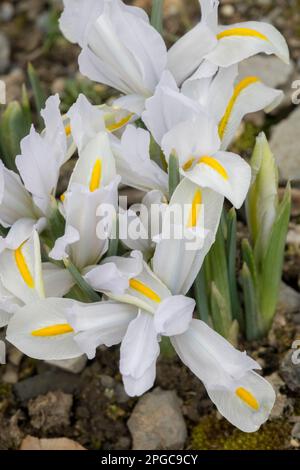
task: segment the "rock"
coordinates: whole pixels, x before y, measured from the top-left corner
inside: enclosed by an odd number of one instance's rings
[[[133,439],[133,450],[156,450],[160,449],[171,450],[177,450],[183,448],[187,435],[187,429],[180,407],[180,401],[177,396],[175,391],[164,391],[157,387],[154,391],[146,394],[138,401],[128,422],[128,426]]]
[[[20,428],[19,423],[23,421],[24,422],[25,417],[21,410],[19,410],[8,419],[5,418],[3,414],[1,414],[1,422],[0,445],[0,450],[15,448],[19,447],[23,438],[24,438],[24,434]]]
[[[257,76],[267,85],[273,88],[279,88],[290,82],[290,80],[294,70],[294,66],[292,62],[288,65],[284,64],[281,60],[276,57],[254,56],[240,63],[239,67],[239,71],[242,78],[249,76]]]
[[[10,72],[8,75],[3,76],[2,78],[6,85],[6,99],[7,103],[14,100],[19,100],[21,97],[22,84],[25,82],[26,78],[24,73],[21,68],[16,68]]]
[[[294,322],[296,325],[300,325],[300,313],[296,314],[295,314],[293,318]]]
[[[234,15],[235,11],[234,6],[230,4],[228,4],[223,6],[222,6],[220,10],[221,15],[222,15],[226,18],[230,18]]]
[[[9,40],[8,39],[4,33],[0,32],[0,74],[1,74],[5,73],[9,66],[10,62],[10,53],[11,53]]]
[[[287,236],[287,244],[290,245],[294,245],[295,247],[299,247],[300,245],[300,225],[298,225],[291,223],[289,227],[288,233]]]
[[[280,369],[280,374],[284,381],[286,385],[291,391],[296,393],[300,393],[300,364],[294,364],[292,356],[294,355],[294,351],[292,351],[287,353],[282,362]]]
[[[72,440],[67,438],[43,439],[39,439],[35,437],[30,436],[26,436],[23,440],[21,444],[20,450],[73,450],[87,450],[76,442]]]
[[[289,115],[289,117],[281,122],[273,128],[272,135],[270,141],[270,145],[278,165],[281,179],[285,181],[290,180],[300,180],[300,149],[297,137],[300,133],[300,105]]]
[[[12,364],[17,367],[19,366],[23,357],[23,353],[13,346],[10,346],[8,350],[8,361]]]
[[[119,383],[117,383],[115,387],[115,398],[117,403],[121,404],[126,403],[129,399],[130,398],[125,391],[123,384]]]
[[[59,371],[54,372],[50,371],[52,372],[47,372],[31,377],[20,382],[14,385],[14,391],[17,397],[20,401],[25,402],[30,399],[35,398],[40,395],[46,395],[49,391],[53,391],[60,390],[66,393],[72,394],[76,389],[79,385],[79,376],[65,372]]]
[[[299,422],[295,424],[292,430],[292,433],[291,434],[293,438],[300,440],[300,422]]]
[[[101,375],[100,380],[101,384],[104,388],[113,389],[115,384],[114,379],[111,377],[107,375]]]
[[[276,395],[276,400],[270,416],[271,419],[279,419],[283,417],[283,415],[290,415],[293,411],[293,404],[292,400],[282,393],[281,394],[281,390],[284,386],[284,383],[280,377],[277,373],[274,373],[266,378],[272,385],[275,391]]]
[[[50,392],[46,395],[38,397],[29,401],[28,406],[28,410],[31,425],[36,429],[41,429],[46,432],[62,427],[70,425],[70,415],[73,402],[73,398],[71,394],[66,394],[60,391]]]
[[[279,300],[278,305],[278,309],[282,310],[286,314],[300,313],[300,294],[295,290],[283,282],[282,281],[280,288]]]
[[[15,367],[9,364],[8,364],[2,377],[2,381],[5,383],[10,384],[16,384],[18,381],[18,375],[17,371]]]
[[[63,360],[55,361],[46,361],[47,364],[51,365],[75,374],[79,374],[85,368],[87,361],[87,357],[85,355],[72,359]]]
[[[294,217],[296,217],[300,215],[300,189],[296,188],[291,188],[292,205],[291,214]],[[279,195],[280,199],[282,199],[284,195],[285,191],[285,188],[281,187],[283,188],[279,188]]]
[[[4,22],[8,22],[13,18],[14,14],[14,7],[11,2],[5,1],[4,1],[0,7],[0,20]]]

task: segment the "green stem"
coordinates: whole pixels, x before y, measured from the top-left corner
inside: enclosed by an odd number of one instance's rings
[[[75,266],[69,259],[65,258],[63,261],[65,266],[68,270],[72,276],[74,280],[77,285],[86,296],[89,300],[91,302],[99,302],[101,299],[100,295],[92,289],[92,288],[84,279],[77,268]]]
[[[196,303],[196,308],[200,319],[209,325],[209,319],[210,315],[208,301],[207,291],[205,283],[205,278],[204,269],[201,269],[194,283],[193,290],[194,296]]]
[[[170,155],[168,172],[169,174],[169,198],[171,199],[172,196],[178,185],[180,181],[179,165],[178,156],[173,153]]]
[[[151,24],[161,35],[163,31],[163,4],[164,0],[152,0],[151,22]]]

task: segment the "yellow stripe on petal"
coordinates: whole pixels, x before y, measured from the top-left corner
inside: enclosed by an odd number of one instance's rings
[[[154,292],[151,288],[139,281],[135,279],[131,279],[129,283],[130,287],[146,297],[151,300],[158,303],[162,301],[158,294]]]
[[[113,132],[121,128],[127,124],[129,122],[133,115],[133,113],[130,114],[124,118],[112,124],[106,126],[106,130],[110,132]]]
[[[69,124],[65,126],[65,133],[68,138],[71,134],[71,125]]]
[[[189,217],[187,227],[189,228],[193,228],[197,226],[199,216],[199,212],[201,207],[202,201],[202,194],[200,189],[199,189],[195,191],[195,192]]]
[[[95,163],[93,168],[89,186],[90,191],[93,192],[99,189],[101,181],[102,171],[102,162],[99,158]]]
[[[204,164],[210,167],[214,170],[221,176],[226,180],[228,180],[228,176],[227,172],[223,166],[214,158],[209,156],[204,156],[200,158],[197,163],[200,164]]]
[[[22,245],[14,252],[15,260],[16,264],[20,274],[27,286],[32,289],[35,287],[35,283],[28,266],[24,256],[22,252],[23,245]]]
[[[242,28],[235,28],[227,29],[221,32],[217,35],[217,39],[219,40],[224,38],[237,36],[242,37],[253,37],[261,40],[268,41],[268,37],[256,30],[248,28],[244,28],[240,27]]]
[[[252,393],[242,387],[241,387],[237,389],[235,393],[245,404],[254,410],[257,411],[259,410],[260,406],[258,402]]]
[[[260,81],[258,77],[252,76],[248,77],[247,77],[237,84],[235,88],[232,96],[229,102],[223,117],[220,122],[219,127],[219,135],[222,140],[224,138],[225,132],[235,104],[241,93],[247,88],[251,85],[255,83]]]
[[[57,336],[74,332],[73,328],[68,324],[57,324],[51,326],[32,331],[31,335],[35,337],[50,337]]]
[[[184,171],[188,171],[192,166],[195,160],[195,158],[191,157],[193,158],[191,158],[184,164],[182,168]]]
[[[64,193],[62,194],[61,194],[60,198],[61,202],[64,202],[65,200],[65,193]]]

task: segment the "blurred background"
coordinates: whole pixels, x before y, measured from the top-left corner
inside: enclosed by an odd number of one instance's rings
[[[220,20],[222,24],[253,20],[269,21],[282,32],[289,43],[292,60],[288,67],[275,58],[256,57],[241,65],[242,75],[259,75],[269,86],[281,88],[285,91],[285,99],[278,109],[269,116],[259,113],[249,116],[241,127],[233,149],[247,158],[251,153],[258,133],[263,129],[268,136],[279,166],[282,185],[289,179],[293,179],[293,209],[288,238],[281,296],[276,320],[267,340],[249,345],[243,345],[262,366],[264,375],[272,382],[278,393],[278,399],[270,421],[260,432],[254,435],[246,435],[236,430],[216,413],[201,383],[176,359],[159,361],[156,389],[140,399],[129,399],[124,390],[118,370],[118,351],[100,349],[95,360],[87,364],[84,358],[59,364],[47,364],[29,359],[13,348],[9,348],[7,365],[0,368],[0,449],[73,448],[104,449],[159,448],[178,449],[182,448],[203,449],[279,449],[300,448],[300,367],[293,367],[290,358],[293,341],[300,338],[300,303],[299,284],[300,262],[300,107],[292,102],[300,75],[300,0],[221,0]],[[32,62],[46,95],[59,92],[62,100],[62,112],[66,111],[76,100],[79,93],[85,93],[94,104],[99,104],[113,97],[115,92],[104,86],[90,82],[79,74],[77,62],[79,48],[67,42],[59,31],[58,21],[62,8],[62,0],[0,0],[0,79],[6,81],[8,102],[21,99],[22,84],[28,84],[27,65]],[[164,35],[168,46],[199,21],[199,0],[164,0]],[[151,0],[125,1],[144,8],[149,12],[151,8]],[[243,224],[239,222],[239,233],[243,234]]]

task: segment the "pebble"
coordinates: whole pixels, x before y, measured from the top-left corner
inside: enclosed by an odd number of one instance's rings
[[[281,392],[281,390],[284,386],[284,382],[278,374],[279,373],[274,373],[266,378],[272,385],[275,391],[276,395],[276,400],[270,416],[271,419],[279,419],[283,417],[283,415],[290,415],[293,411],[293,401]]]
[[[51,371],[42,373],[19,382],[14,385],[14,391],[17,397],[21,402],[25,402],[30,399],[35,398],[40,395],[44,395],[51,391],[61,390],[62,392],[72,394],[79,386],[80,381],[77,375],[61,371],[57,371],[53,372]]]
[[[122,404],[126,403],[130,398],[125,391],[123,384],[119,383],[117,383],[115,387],[115,398],[117,403]]]
[[[296,247],[300,246],[300,225],[295,225],[297,224],[290,223],[288,232],[287,237],[287,244],[296,246]]]
[[[74,374],[78,374],[82,372],[86,365],[87,361],[87,357],[84,355],[79,357],[71,359],[55,361],[46,361],[48,364],[64,370],[70,372]]]
[[[295,424],[292,430],[292,436],[295,440],[296,439],[300,440],[300,422],[299,422]]]
[[[20,450],[73,450],[71,451],[78,450],[87,450],[76,442],[70,439],[62,437],[63,438],[45,439],[39,439],[35,437],[31,436],[26,436],[23,440],[21,444]]]
[[[300,105],[289,115],[289,117],[281,122],[273,128],[270,141],[270,145],[275,157],[277,163],[279,167],[279,171],[281,180],[288,181],[286,180],[300,181],[300,160],[299,143],[296,136],[300,135]]]
[[[2,381],[5,383],[14,385],[15,384],[18,382],[18,375],[17,371],[15,367],[9,364],[8,364],[2,377]]]
[[[286,354],[281,364],[280,370],[280,374],[286,385],[292,392],[296,393],[300,393],[300,364],[294,364],[292,358],[294,351],[291,351]]]
[[[222,6],[220,10],[221,15],[226,18],[229,18],[233,16],[235,12],[235,9],[233,5],[229,4]]]
[[[105,388],[111,389],[114,388],[115,382],[113,378],[107,375],[101,375],[100,379],[101,385]]]
[[[279,300],[278,305],[278,309],[282,310],[285,314],[289,314],[298,313],[300,312],[300,293],[295,290],[283,282],[282,281],[280,288]]]
[[[8,22],[13,18],[14,14],[14,7],[11,2],[5,1],[4,1],[0,7],[0,17],[1,21],[6,22]]]
[[[19,366],[21,362],[23,357],[23,353],[14,347],[12,346],[10,346],[8,350],[8,359],[10,363],[17,367]]]
[[[66,394],[60,391],[50,392],[46,395],[37,397],[36,399],[33,399],[28,402],[28,411],[30,418],[30,422],[33,427],[38,430],[41,429],[46,432],[54,430],[58,428],[70,425],[70,415],[73,402],[73,398],[71,394]]]
[[[164,391],[157,387],[155,390],[142,396],[135,407],[131,416],[128,421],[128,426],[132,436],[133,442],[133,450],[156,450],[160,449],[169,450],[177,450],[183,448],[187,437],[187,428],[182,414],[180,401],[175,391]]]

